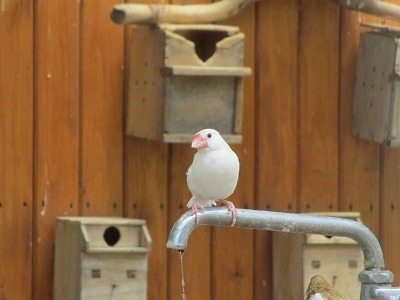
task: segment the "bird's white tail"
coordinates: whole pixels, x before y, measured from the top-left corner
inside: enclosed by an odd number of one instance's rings
[[[206,207],[216,206],[216,201],[212,200],[208,200],[198,199],[198,198],[194,196],[193,195],[187,204],[187,207],[190,208],[194,205],[192,204],[197,204],[201,206]]]

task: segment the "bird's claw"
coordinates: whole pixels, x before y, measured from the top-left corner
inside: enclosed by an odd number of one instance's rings
[[[198,211],[200,210],[204,210],[204,207],[200,205],[196,204],[193,204],[191,207],[192,211],[195,216],[196,224],[200,223],[199,222],[199,218]]]
[[[233,227],[236,223],[236,217],[238,213],[238,212],[235,206],[232,202],[225,200],[219,200],[223,205],[227,207],[228,211],[232,213],[232,219],[231,226]]]
[[[236,208],[234,207],[232,208],[228,208],[228,212],[229,210],[232,214],[232,219],[231,226],[233,227],[236,223],[236,216],[238,213]]]

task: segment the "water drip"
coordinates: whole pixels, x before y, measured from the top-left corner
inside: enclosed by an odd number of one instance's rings
[[[182,300],[186,300],[185,288],[184,271],[184,265],[183,260],[184,250],[179,250],[180,255],[181,269],[182,285]]]

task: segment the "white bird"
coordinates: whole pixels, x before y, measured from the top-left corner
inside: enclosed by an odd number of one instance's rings
[[[207,207],[215,206],[217,202],[225,205],[232,214],[232,226],[235,224],[237,211],[233,203],[226,200],[234,191],[237,184],[239,173],[239,161],[237,156],[217,131],[213,129],[205,129],[195,134],[191,147],[198,150],[194,157],[193,161],[187,172],[187,183],[192,195],[186,207],[191,208],[196,217],[196,222],[199,222],[198,210]]]
[[[306,292],[306,296],[305,300],[351,300],[349,297],[338,291],[333,288],[326,280],[322,275],[316,275],[311,278],[310,283],[308,287]]]

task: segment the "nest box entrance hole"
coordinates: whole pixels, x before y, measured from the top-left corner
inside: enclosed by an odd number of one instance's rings
[[[229,36],[227,32],[221,31],[196,30],[191,30],[176,30],[175,33],[178,34],[191,41],[195,44],[195,50],[198,57],[205,63],[209,58],[213,56],[216,50],[216,44],[220,41],[224,39]]]
[[[119,241],[121,236],[120,232],[118,228],[113,226],[109,226],[104,232],[103,237],[108,246],[114,246]]]

